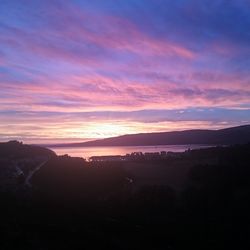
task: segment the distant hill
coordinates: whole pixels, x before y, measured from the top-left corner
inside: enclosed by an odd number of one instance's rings
[[[139,146],[162,145],[173,145],[196,144],[226,145],[237,144],[244,144],[250,142],[250,125],[244,125],[246,126],[241,126],[223,129],[217,130],[190,130],[169,132],[149,133],[132,134],[115,137],[80,143],[61,144],[53,145],[49,145],[52,147],[87,147],[94,146],[92,147],[103,146]]]

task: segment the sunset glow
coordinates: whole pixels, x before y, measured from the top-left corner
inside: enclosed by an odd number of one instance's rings
[[[100,1],[96,0],[50,1],[2,0],[0,7],[0,141],[15,139],[28,142],[67,141],[83,141],[87,139],[102,138],[126,134],[201,128],[215,129],[250,123],[250,6],[249,1],[240,0],[230,1],[204,1],[182,0],[173,1],[117,0]]]

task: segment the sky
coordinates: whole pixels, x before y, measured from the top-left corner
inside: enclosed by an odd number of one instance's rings
[[[127,134],[192,129],[217,129],[250,123],[250,0],[90,0],[73,0],[69,1],[49,0],[0,0],[0,141],[19,140],[30,143],[54,141],[58,142],[81,141]]]

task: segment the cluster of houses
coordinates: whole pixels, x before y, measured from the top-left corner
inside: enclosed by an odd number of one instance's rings
[[[145,160],[157,160],[164,159],[168,157],[172,157],[177,158],[180,156],[180,153],[174,152],[170,152],[162,151],[160,152],[144,152],[146,153],[138,152],[134,152],[130,154],[122,155],[117,155],[99,156],[93,156],[89,158],[89,161],[95,162],[102,161],[126,161]]]

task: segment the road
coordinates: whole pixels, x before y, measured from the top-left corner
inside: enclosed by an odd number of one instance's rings
[[[35,172],[37,171],[48,162],[49,159],[47,159],[41,163],[37,166],[31,171],[29,173],[25,180],[25,185],[29,186],[27,187],[32,187],[31,180]]]

